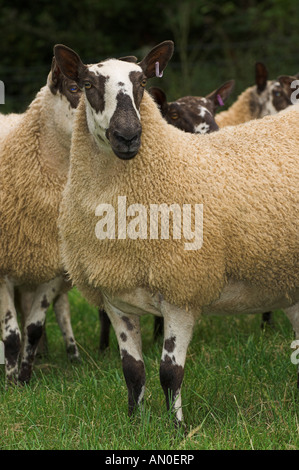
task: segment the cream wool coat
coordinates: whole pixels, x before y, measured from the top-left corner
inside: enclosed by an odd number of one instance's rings
[[[208,135],[195,135],[186,133],[166,123],[151,97],[146,92],[141,104],[142,144],[138,155],[130,161],[119,160],[112,151],[101,151],[88,131],[83,97],[79,105],[72,141],[70,173],[63,197],[59,220],[63,261],[73,281],[91,303],[102,304],[101,290],[113,295],[140,287],[145,287],[154,293],[159,292],[168,302],[184,308],[193,307],[199,312],[216,301],[229,281],[248,286],[249,297],[251,287],[260,289],[264,296],[256,302],[256,308],[265,311],[265,302],[269,300],[271,305],[295,302],[299,292],[299,167],[298,163],[299,137],[297,130],[299,111],[295,106],[281,113],[235,127],[229,127]],[[152,240],[148,239],[100,240],[95,236],[95,227],[99,218],[94,215],[98,204],[112,204],[117,214],[118,196],[127,196],[127,205],[135,203],[142,204],[148,208],[150,204],[203,204],[203,244],[201,249],[190,251],[184,249],[185,240]]]
[[[6,275],[20,283],[36,285],[54,278],[63,272],[59,250],[57,221],[60,202],[63,188],[66,182],[69,160],[70,141],[60,138],[60,131],[49,124],[49,111],[54,107],[51,103],[53,96],[47,85],[40,91],[26,112],[18,117],[17,122],[6,136],[0,137],[0,228],[1,232],[0,243],[0,277]],[[51,154],[42,151],[51,148]]]

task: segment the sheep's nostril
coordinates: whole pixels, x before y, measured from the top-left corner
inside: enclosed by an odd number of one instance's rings
[[[122,133],[118,131],[114,131],[113,134],[114,138],[120,143],[129,146],[137,143],[139,140],[141,133],[140,131],[132,133],[133,132],[127,133]]]

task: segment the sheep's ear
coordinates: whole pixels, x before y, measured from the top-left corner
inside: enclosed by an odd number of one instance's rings
[[[278,80],[281,85],[284,92],[289,99],[290,99],[292,94],[298,87],[299,82],[298,77],[294,76],[280,76],[279,75]],[[292,88],[292,84],[294,81],[296,82]]]
[[[54,55],[59,68],[66,77],[77,82],[80,80],[80,77],[87,67],[83,64],[78,54],[74,51],[66,46],[62,45],[63,44],[59,44],[54,46]]]
[[[226,82],[218,88],[211,93],[204,97],[212,102],[214,113],[217,108],[217,107],[222,106],[229,97],[235,85],[235,80],[231,80]]]
[[[57,90],[58,89],[61,75],[62,75],[60,70],[56,62],[55,57],[53,57],[52,61],[51,68],[50,72],[48,76],[47,83],[50,89],[53,94],[56,94]]]
[[[137,57],[133,56],[124,56],[126,57],[122,57],[117,60],[120,60],[133,63],[137,63],[137,59],[138,61]]]
[[[162,115],[165,116],[168,107],[166,95],[162,89],[157,87],[150,87],[148,91],[158,105],[161,110]]]
[[[168,62],[172,56],[174,49],[174,45],[173,41],[165,41],[159,44],[153,48],[139,64],[147,78],[153,78],[156,74],[156,62],[160,63],[159,64],[159,73],[162,73],[166,67]]]
[[[261,93],[266,88],[268,77],[268,72],[266,66],[261,62],[257,62],[255,65],[255,79],[257,87],[258,92]]]
[[[57,86],[61,72],[54,57],[53,57],[52,61],[50,74],[49,79],[52,86],[55,87]]]

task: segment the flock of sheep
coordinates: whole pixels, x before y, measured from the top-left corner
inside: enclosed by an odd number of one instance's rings
[[[163,320],[164,340],[160,368],[160,378],[168,408],[174,408],[178,424],[183,420],[181,394],[185,360],[194,325],[201,314],[218,314],[267,313],[275,309],[284,309],[299,340],[299,169],[298,160],[299,140],[297,129],[299,107],[291,103],[291,84],[296,77],[286,76],[270,81],[263,63],[256,64],[256,84],[245,90],[228,110],[215,114],[231,93],[235,82],[228,81],[206,97],[185,97],[169,104],[164,91],[156,87],[145,91],[147,80],[163,73],[173,53],[173,41],[166,41],[154,47],[139,63],[133,55],[85,66],[76,52],[63,45],[56,45],[47,84],[39,91],[25,114],[0,115],[0,316],[2,336],[5,347],[6,382],[28,382],[31,377],[35,354],[43,332],[47,309],[52,302],[70,359],[80,359],[72,329],[67,292],[73,285],[101,311],[102,348],[108,344],[110,321],[117,336],[128,393],[129,414],[134,411],[144,396],[145,375],[140,332],[140,316],[149,313]],[[196,227],[196,214],[191,210],[199,204],[203,209],[203,242],[199,249],[186,249],[187,234],[176,238],[174,223],[168,239],[149,236],[149,229],[142,231],[141,209],[153,206],[184,209],[188,204],[190,224]],[[121,225],[119,197],[125,198],[131,237]],[[97,237],[95,229],[101,214],[107,229],[106,236]],[[22,335],[18,324],[17,310],[22,314]],[[116,223],[118,237],[107,230]],[[98,212],[99,205],[104,206],[106,212]]]

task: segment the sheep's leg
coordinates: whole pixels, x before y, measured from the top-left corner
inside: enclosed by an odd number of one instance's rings
[[[271,311],[270,311],[262,314],[262,318],[261,327],[263,330],[268,324],[268,326],[273,327],[273,315]]]
[[[14,304],[14,286],[6,279],[0,283],[0,313],[2,337],[5,349],[5,368],[7,383],[16,383],[18,370],[18,361],[21,345],[21,335],[17,320],[17,316]]]
[[[164,301],[161,309],[164,319],[164,340],[162,356],[160,366],[160,379],[161,385],[165,394],[167,409],[174,409],[177,422],[179,425],[183,419],[181,399],[181,387],[183,379],[185,362],[188,346],[192,337],[194,322],[194,318],[192,314],[169,304]]]
[[[68,358],[72,361],[80,361],[80,356],[75,340],[72,328],[71,321],[70,307],[67,292],[59,295],[55,301],[53,306],[57,321],[62,333],[66,347]]]
[[[34,291],[29,291],[28,290],[20,292],[20,305],[21,321],[22,331],[24,331],[25,320],[29,315],[32,307],[34,296]],[[48,344],[45,326],[45,324],[43,328],[43,333],[41,338],[38,344],[37,355],[44,356],[48,354]]]
[[[31,379],[33,364],[37,347],[42,334],[46,316],[46,313],[49,306],[56,297],[62,286],[62,278],[56,278],[51,281],[40,285],[36,290],[31,310],[25,321],[24,332],[24,338],[22,350],[22,357],[19,378],[20,382],[27,382]]]
[[[105,302],[105,308],[116,334],[122,361],[122,367],[127,386],[128,394],[128,411],[130,417],[143,399],[145,387],[145,369],[142,354],[140,319],[136,316],[125,314],[109,304]]]
[[[101,329],[100,338],[99,351],[101,352],[105,350],[105,349],[109,347],[109,339],[110,327],[111,323],[109,318],[105,311],[106,310],[99,309],[99,317]]]
[[[299,302],[294,305],[284,310],[292,325],[293,329],[295,333],[295,338],[298,342],[299,340]],[[298,366],[297,385],[298,390],[299,388],[299,368]]]

